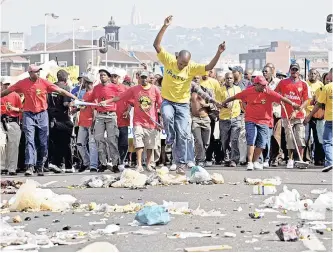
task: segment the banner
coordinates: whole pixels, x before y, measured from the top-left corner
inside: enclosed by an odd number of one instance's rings
[[[47,78],[50,82],[54,83],[57,82],[57,72],[62,69],[63,70],[65,70],[69,75],[69,79],[71,84],[75,84],[78,83],[77,79],[79,76],[79,66],[71,66],[67,67],[59,67],[55,69],[51,72],[49,72],[49,74]]]

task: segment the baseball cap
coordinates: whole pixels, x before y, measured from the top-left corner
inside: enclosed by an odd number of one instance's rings
[[[256,76],[253,81],[254,84],[259,84],[265,86],[268,84],[267,80],[262,76]]]
[[[99,68],[99,73],[104,72],[110,77],[111,75],[110,70],[106,68],[101,68],[100,70]]]
[[[41,70],[42,70],[42,68],[33,64],[28,67],[28,72],[37,72]]]
[[[94,82],[92,78],[88,75],[82,77],[84,81],[85,81],[89,83],[93,83]]]
[[[297,63],[293,63],[291,64],[289,69],[294,68],[298,68],[296,69],[300,70],[300,65]]]
[[[256,71],[258,70],[255,71],[252,73],[252,77],[263,76],[262,72],[260,71]]]
[[[235,71],[239,72],[243,74],[244,72],[243,68],[240,66],[235,66],[233,67],[229,67],[230,72],[231,71]]]
[[[124,81],[127,82],[131,82],[131,77],[127,75],[124,77]]]
[[[149,73],[144,71],[142,73],[141,71],[140,77],[144,76],[148,77],[149,75]]]
[[[7,76],[5,78],[4,76],[1,80],[1,83],[4,84],[9,84],[10,86],[11,82],[11,77]]]
[[[278,70],[276,73],[276,76],[280,76],[287,77],[287,75],[283,73],[283,72]]]

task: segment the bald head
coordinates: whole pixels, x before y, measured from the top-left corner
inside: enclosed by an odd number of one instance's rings
[[[191,58],[191,53],[189,51],[185,50],[181,50],[178,55],[177,60],[178,69],[181,70],[185,68],[189,63]]]

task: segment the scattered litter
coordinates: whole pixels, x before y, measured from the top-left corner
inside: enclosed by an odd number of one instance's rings
[[[280,227],[276,232],[277,235],[281,241],[297,241],[299,238],[300,234],[298,229],[296,226],[288,225],[288,224]]]
[[[239,202],[241,200],[237,199],[231,199],[232,202]]]
[[[309,229],[304,228],[300,228],[299,230],[301,235],[302,235],[302,239],[303,245],[307,248],[312,252],[317,251],[326,251],[326,249],[322,242],[320,241],[319,240],[313,232]]]
[[[277,215],[277,218],[282,219],[291,219],[291,217],[289,216]]]
[[[88,205],[89,211],[95,210],[97,205],[95,202],[92,202]]]
[[[154,185],[156,185],[161,183],[161,184],[165,186],[172,185],[181,185],[188,184],[188,180],[186,176],[184,175],[174,175],[170,174],[168,168],[166,167],[162,167],[161,169],[157,169],[156,172],[157,173],[152,175],[151,174],[150,179],[147,180],[153,182],[149,184]]]
[[[36,231],[39,232],[46,232],[48,230],[45,228],[40,228]]]
[[[261,230],[259,234],[261,235],[265,235],[270,233],[270,231],[267,231]]]
[[[136,221],[138,220],[133,220],[133,222],[127,224],[130,226],[135,227],[136,227],[140,225],[140,222]]]
[[[211,176],[211,178],[214,184],[224,184],[224,179],[222,175],[222,174],[217,173],[213,173]]]
[[[89,225],[103,225],[107,223],[103,220],[104,221],[98,221],[100,222],[95,221],[93,222],[89,222]]]
[[[1,194],[15,194],[20,187],[24,182],[23,181],[15,180],[1,180]]]
[[[214,245],[212,246],[207,246],[195,247],[185,248],[184,251],[187,252],[208,252],[212,251],[227,250],[231,250],[232,248],[231,246],[227,245]]]
[[[224,235],[224,237],[231,237],[232,238],[236,237],[236,234],[229,232],[225,232]]]
[[[86,246],[77,252],[119,252],[115,245],[111,244],[108,242],[95,242]]]
[[[230,196],[230,194],[223,194],[223,196]]]
[[[16,223],[21,223],[22,221],[21,217],[18,215],[17,215],[13,217],[13,222]]]
[[[263,213],[278,213],[278,211],[270,208],[265,208],[267,209],[255,209],[256,212]]]
[[[265,214],[264,213],[254,212],[253,213],[249,213],[250,218],[255,219],[259,219],[263,218]]]
[[[218,228],[219,231],[224,231],[226,229],[224,228]]]
[[[111,186],[117,188],[144,188],[145,185],[147,180],[147,176],[136,171],[129,169],[125,169],[122,173],[120,177],[120,180],[113,183]]]
[[[253,187],[253,194],[258,195],[271,195],[276,193],[277,191],[276,187],[271,185],[256,185],[254,186]]]
[[[246,240],[245,243],[247,243],[251,244],[259,241],[259,240],[254,238],[251,240]]]
[[[112,224],[105,227],[107,228],[104,229],[99,229],[96,231],[102,232],[104,234],[112,234],[119,231],[120,229],[121,228],[117,225]]]
[[[170,210],[174,211],[178,210],[179,211],[185,211],[189,210],[189,203],[187,202],[173,202],[169,201],[171,202],[165,201],[163,199],[163,205],[166,209],[170,211]]]
[[[196,184],[203,183],[204,183],[212,181],[212,179],[210,175],[205,169],[200,166],[193,166],[191,170],[191,176],[189,181],[192,183],[198,183]]]
[[[310,192],[313,194],[322,194],[327,192],[327,191],[326,187],[325,189],[314,189]]]
[[[157,231],[147,230],[141,229],[140,230],[129,232],[135,235],[151,235],[156,234],[159,232]]]
[[[59,223],[61,221],[57,219],[56,219],[51,222],[55,223]]]
[[[243,210],[241,206],[239,207],[238,208],[233,210],[234,211],[242,212],[241,211]]]
[[[46,187],[53,184],[59,182],[57,181],[51,181],[47,183],[41,185],[41,187]]]
[[[222,214],[220,211],[214,210],[214,209],[207,212],[205,210],[201,209],[200,210],[200,205],[199,207],[191,212],[192,215],[206,217],[221,217],[226,216],[226,214]]]
[[[244,182],[249,185],[257,185],[272,186],[276,186],[281,185],[282,181],[281,182],[281,178],[277,177],[273,178],[263,179],[258,179],[244,178]]]
[[[236,185],[240,184],[240,182],[228,182],[229,185]],[[228,194],[228,196],[229,196],[229,195]]]
[[[63,211],[70,208],[70,207],[76,200],[75,198],[69,195],[60,195],[56,194],[49,189],[45,189],[37,188],[38,183],[32,180],[26,180],[26,183],[22,184],[20,188],[17,192],[16,195],[9,200],[9,207],[10,211],[37,211],[41,210],[46,211]]]
[[[157,205],[153,206],[149,206],[144,208],[137,213],[134,219],[138,221],[142,224],[153,225],[157,225],[159,224],[164,225],[169,223],[170,221],[170,216],[168,212],[164,206],[160,206]]]
[[[70,226],[66,226],[62,228],[64,229],[62,230],[67,231],[71,229],[71,227]]]
[[[200,233],[190,232],[177,232],[173,233],[171,234],[173,235],[167,236],[170,239],[177,239],[194,238],[212,237],[216,237],[218,235],[211,233],[213,232],[209,232],[203,233],[205,232]]]

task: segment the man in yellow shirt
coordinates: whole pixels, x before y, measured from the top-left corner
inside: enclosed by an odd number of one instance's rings
[[[325,114],[324,116],[325,124],[323,136],[323,147],[325,155],[325,168],[322,172],[327,172],[332,170],[333,162],[333,140],[332,132],[333,110],[333,90],[332,75],[333,69],[331,69],[327,77],[330,81],[330,83],[323,87],[321,93],[320,91],[317,99],[317,103],[309,115],[304,119],[304,124],[307,124],[311,119],[314,114],[321,108],[325,105]]]
[[[240,101],[236,100],[227,105],[226,107],[220,109],[220,115],[219,113],[220,123],[220,136],[222,144],[222,150],[226,157],[228,157],[227,153],[230,147],[230,159],[226,158],[226,166],[236,167],[239,162],[240,157],[239,146],[239,138],[241,127],[241,121],[240,112],[241,114]],[[241,92],[241,87],[234,85],[234,81],[233,74],[230,72],[225,75],[225,86],[220,87],[220,91],[217,96],[217,102],[224,102],[227,98],[232,97]],[[231,142],[231,147],[228,146]]]
[[[225,43],[220,44],[216,53],[216,54],[208,65],[198,64],[191,61],[191,52],[184,50],[180,51],[177,58],[172,54],[168,53],[161,45],[161,41],[166,30],[171,23],[172,19],[172,15],[165,19],[164,24],[157,36],[153,45],[157,53],[158,58],[164,66],[164,74],[161,93],[163,100],[161,108],[164,126],[167,136],[166,143],[169,147],[175,143],[174,150],[176,154],[177,174],[184,174],[185,172],[187,160],[187,143],[191,136],[190,113],[190,108],[189,104],[190,100],[190,94],[191,82],[194,76],[199,75],[205,75],[206,71],[212,70],[217,63],[221,55],[225,50]]]
[[[318,137],[317,128],[317,123],[324,119],[316,117],[318,115],[314,115],[306,126],[306,146],[304,152],[306,155],[306,160],[311,160],[312,152],[311,143],[310,138],[311,140],[311,133],[312,133],[314,145],[314,164],[318,166],[322,166],[325,158],[323,149]],[[319,72],[315,69],[310,69],[308,76],[308,80],[307,83],[312,96],[309,96],[308,103],[306,109],[306,115],[310,114],[314,107],[311,103],[312,100],[315,95],[317,90],[324,86],[322,82],[319,79]]]

